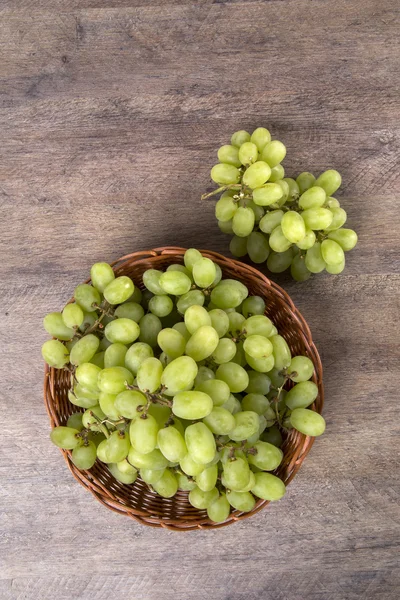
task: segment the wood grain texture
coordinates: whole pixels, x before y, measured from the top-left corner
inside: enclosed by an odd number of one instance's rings
[[[114,595],[133,600],[260,600],[397,600],[400,592],[399,547],[400,524],[398,451],[399,293],[400,234],[399,211],[399,8],[397,0],[324,1],[320,0],[251,1],[119,0],[3,0],[1,4],[0,89],[0,229],[1,374],[2,440],[0,447],[0,600],[106,600]],[[128,252],[167,244],[204,247],[227,253],[228,242],[215,225],[212,202],[200,204],[219,145],[226,142],[234,130],[265,125],[289,147],[285,167],[288,174],[334,166],[343,174],[341,200],[361,238],[341,277],[320,276],[300,285],[283,276],[278,277],[310,324],[325,367],[327,434],[317,441],[285,499],[252,519],[221,530],[180,534],[141,527],[102,508],[68,474],[63,460],[48,440],[48,423],[42,401],[41,320],[46,312],[60,308],[95,260],[112,260]]]

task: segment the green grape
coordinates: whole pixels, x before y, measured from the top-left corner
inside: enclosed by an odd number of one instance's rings
[[[164,272],[157,270],[153,269],[149,269],[144,272],[142,277],[143,283],[147,289],[151,292],[156,295],[164,295],[165,293],[163,289],[160,285],[160,279]]]
[[[196,390],[203,392],[210,396],[212,400],[214,407],[221,406],[229,400],[230,395],[230,391],[229,387],[227,383],[221,380],[215,379],[207,379],[196,385]],[[200,367],[201,369],[205,367]]]
[[[202,365],[198,367],[198,373],[195,378],[194,383],[194,384],[196,388],[200,385],[205,381],[207,381],[211,379],[215,379],[215,374],[213,370],[211,369]]]
[[[106,451],[107,457],[112,463],[116,463],[121,461],[125,459],[128,455],[130,447],[129,437],[122,431],[114,431],[107,440],[107,447]]]
[[[270,390],[271,384],[271,380],[268,375],[255,371],[248,371],[249,383],[245,391],[248,394],[253,394],[266,395]]]
[[[65,449],[72,449],[82,444],[82,439],[79,437],[77,437],[79,433],[78,429],[62,426],[57,427],[53,428],[50,434],[51,441],[60,448]]]
[[[252,369],[261,373],[267,373],[273,368],[274,364],[274,357],[272,353],[269,357],[257,359],[245,353],[245,357],[248,364]]]
[[[126,318],[119,318],[113,321],[112,321],[106,325],[104,332],[107,339],[113,343],[127,344],[131,344],[133,342],[139,337],[140,331],[139,325],[134,321],[130,319]]]
[[[247,364],[245,354],[243,347],[243,342],[241,341],[236,343],[236,353],[231,362],[235,363],[241,366],[242,367],[246,367]]]
[[[103,337],[100,342],[99,349],[101,351],[105,351],[111,344],[111,342],[105,337]]]
[[[290,365],[291,359],[291,354],[290,349],[286,341],[283,337],[279,335],[275,335],[270,338],[273,348],[273,352],[275,360],[275,368],[280,369],[286,368]]]
[[[169,294],[177,296],[183,295],[189,291],[192,285],[191,280],[185,273],[178,271],[167,271],[161,275],[159,282],[160,285],[166,294]]]
[[[215,268],[216,270],[216,274],[211,286],[212,287],[214,287],[221,281],[222,277],[222,271],[220,266],[216,263],[214,263]]]
[[[105,393],[106,392],[101,392],[99,398],[99,405],[103,413],[108,417],[113,420],[118,420],[121,415],[121,413],[116,409],[115,404],[116,399],[117,395]]]
[[[245,459],[238,457],[239,458],[230,459],[224,463],[223,468],[223,472],[225,483],[227,488],[231,490],[238,491],[245,487],[248,484],[250,476],[250,471],[248,463]]]
[[[257,472],[259,473],[255,473],[255,478],[256,482],[254,486],[251,491],[256,496],[262,499],[270,501],[276,501],[282,498],[286,492],[286,487],[282,480],[275,476],[270,473]]]
[[[336,230],[343,226],[347,219],[347,214],[342,208],[338,207],[333,207],[328,209],[333,213],[333,219],[331,224],[326,230],[326,232],[328,232]]]
[[[89,362],[101,368],[102,370],[104,367],[104,358],[105,352],[99,352],[95,354]]]
[[[184,322],[178,322],[171,328],[177,331],[182,335],[186,342],[190,339],[191,335],[189,331],[188,331]]]
[[[232,165],[236,167],[240,167],[241,163],[238,156],[238,148],[234,146],[230,145],[224,145],[219,148],[218,153],[218,160],[222,163]]]
[[[189,307],[194,305],[203,306],[205,299],[204,293],[200,290],[191,290],[180,297],[177,302],[177,308],[180,314],[184,314]]]
[[[127,459],[123,459],[123,460],[117,462],[116,464],[120,472],[125,474],[128,475],[137,475],[137,470],[129,463]]]
[[[254,263],[259,264],[265,262],[269,254],[269,246],[267,238],[262,233],[253,231],[247,238],[247,252],[250,258]]]
[[[305,235],[300,241],[296,243],[297,247],[303,250],[307,250],[311,248],[315,244],[316,240],[316,236],[313,230],[309,229],[306,229],[306,231]]]
[[[280,199],[276,202],[277,206],[273,206],[273,208],[278,208],[286,203],[289,197],[289,192],[290,190],[289,185],[286,181],[280,180],[277,183],[280,187],[282,191],[282,195]]]
[[[264,471],[272,471],[276,469],[281,463],[283,458],[283,453],[280,449],[273,445],[267,442],[262,441],[258,441],[254,446],[255,450],[257,451],[256,454],[248,454],[248,462],[251,464],[256,466]]]
[[[88,441],[86,445],[75,447],[72,451],[72,461],[77,468],[83,470],[87,470],[93,467],[97,457],[97,449],[95,445],[92,441]]]
[[[185,273],[189,278],[193,277],[191,275],[191,271],[181,264],[172,264],[168,266],[166,270],[169,271],[179,271]]]
[[[135,481],[137,477],[137,472],[135,468],[135,472],[131,473],[126,473],[121,471],[117,464],[109,464],[108,467],[111,473],[115,479],[120,482],[129,485],[135,482]]]
[[[204,288],[208,288],[213,282],[215,278],[216,274],[216,270],[215,265],[213,261],[207,258],[202,258],[193,265],[192,273],[195,284],[199,287]]]
[[[197,391],[185,391],[177,393],[174,397],[173,400],[172,410],[175,415],[180,418],[191,420],[201,419],[209,415],[213,408],[213,402],[210,396],[203,392],[195,390]]]
[[[259,223],[259,222],[264,215],[265,213],[264,208],[261,206],[256,205],[252,200],[245,200],[247,201],[243,201],[246,206],[250,208],[253,212],[255,217],[255,223]]]
[[[294,211],[289,211],[284,214],[281,222],[281,226],[282,232],[286,239],[293,243],[297,243],[301,241],[306,235],[306,231],[305,224],[300,214]]]
[[[247,255],[247,237],[241,237],[234,235],[231,240],[229,245],[229,249],[232,255],[238,258],[243,257]]]
[[[115,279],[115,275],[113,270],[111,266],[107,263],[103,262],[99,262],[94,264],[91,268],[90,272],[91,276],[91,280],[94,287],[102,293],[103,293],[106,287]]]
[[[152,393],[156,392],[160,388],[163,369],[161,362],[157,358],[151,357],[143,361],[138,369],[136,378],[137,384],[141,391]]]
[[[164,473],[165,469],[156,470],[148,469],[140,469],[139,474],[142,480],[146,483],[150,485],[152,485],[160,480]],[[178,478],[178,484],[179,482],[179,476]]]
[[[67,341],[74,337],[75,332],[73,328],[67,326],[64,321],[61,312],[53,312],[48,314],[47,314],[43,320],[43,324],[44,328],[48,334],[59,339],[63,341]]]
[[[188,331],[193,335],[200,327],[207,326],[211,326],[211,318],[208,313],[206,309],[202,306],[198,305],[192,305],[185,310],[184,319],[185,325]]]
[[[231,144],[236,147],[239,148],[245,143],[250,141],[251,137],[249,133],[245,130],[241,130],[234,133],[231,138]]]
[[[218,344],[211,356],[211,359],[217,364],[221,364],[230,362],[235,356],[237,348],[235,343],[232,339],[224,338],[219,340]]]
[[[147,344],[142,342],[137,342],[130,347],[127,352],[125,356],[125,367],[129,369],[135,376],[139,368],[143,361],[149,358],[154,356],[153,351],[151,347]]]
[[[271,169],[267,162],[261,161],[257,161],[250,165],[244,173],[242,180],[243,184],[253,189],[261,187],[269,178],[271,174]]]
[[[265,310],[265,301],[259,296],[250,296],[244,300],[242,307],[242,312],[245,318],[250,317],[254,315],[263,315]]]
[[[100,341],[96,336],[92,334],[88,334],[80,339],[78,341],[74,346],[71,351],[70,356],[70,362],[74,365],[80,365],[83,363],[88,363],[98,350],[99,345]]]
[[[211,431],[213,433],[217,435],[227,435],[234,429],[235,425],[235,420],[233,415],[226,409],[221,406],[215,406],[209,415],[204,418],[203,421]]]
[[[262,434],[262,441],[264,441],[274,445],[275,446],[280,447],[283,441],[281,433],[279,429],[276,425],[273,426],[265,430]]]
[[[211,293],[211,300],[216,307],[225,309],[238,307],[248,295],[248,290],[241,282],[230,279],[224,279],[218,283]]]
[[[285,397],[285,403],[288,408],[292,410],[298,408],[306,408],[312,404],[318,395],[318,387],[314,382],[310,381],[303,381],[296,384],[293,388],[289,390]]]
[[[126,389],[125,382],[129,385],[133,384],[133,376],[131,372],[125,368],[117,366],[119,367],[113,367],[102,370],[98,378],[98,386],[100,391],[112,394],[118,394]]]
[[[147,289],[146,288],[143,292],[142,297],[142,306],[146,312],[148,309],[148,305],[150,300],[154,295],[152,292]]]
[[[304,382],[309,380],[314,372],[314,364],[308,357],[304,356],[297,356],[292,359],[288,368],[288,375],[292,381],[297,382]]]
[[[78,304],[74,303],[70,303],[65,306],[62,313],[62,320],[65,326],[72,329],[77,328],[83,323],[84,317],[84,313],[82,309]],[[59,314],[58,312],[53,314]],[[55,337],[59,337],[56,334]]]
[[[253,131],[253,132],[250,139],[252,143],[256,145],[259,151],[263,151],[262,150],[265,146],[265,145],[271,141],[271,134],[266,128],[260,127]]]
[[[198,250],[194,248],[187,249],[184,255],[184,263],[187,269],[191,272],[192,272],[194,264],[198,261],[202,259],[202,254]]]
[[[145,395],[138,391],[134,390],[125,390],[116,395],[114,404],[115,408],[119,414],[124,417],[129,419],[133,419],[140,415],[147,403],[147,399]]]
[[[134,291],[131,297],[130,296],[129,302],[134,302],[140,304],[142,300],[142,293],[139,287],[135,286]]]
[[[271,174],[269,180],[272,183],[283,179],[285,174],[285,172],[284,167],[280,164],[278,164],[271,169]]]
[[[211,169],[210,176],[212,180],[216,183],[223,185],[229,185],[238,183],[240,179],[240,171],[234,166],[230,164],[225,163],[221,163],[216,165]]]
[[[73,389],[73,391],[69,390],[68,393],[68,398],[71,403],[82,408],[90,408],[98,403],[99,394],[99,390],[92,390],[84,388],[79,384],[76,384]]]
[[[293,252],[291,248],[290,248],[284,252],[271,252],[267,260],[267,266],[270,271],[274,273],[280,273],[286,270],[291,264],[293,257]]]
[[[272,330],[270,336],[267,337],[272,337],[273,335],[277,335],[278,333],[278,331],[275,325],[272,325]]]
[[[321,250],[321,245],[318,241],[317,243],[307,251],[305,258],[305,265],[311,273],[318,273],[323,271],[326,266],[326,264],[323,258]]]
[[[265,233],[272,233],[273,230],[281,224],[282,218],[284,214],[282,210],[273,210],[266,213],[260,222],[260,229]]]
[[[331,239],[327,239],[321,242],[321,254],[324,261],[331,266],[334,266],[342,264],[345,258],[343,249],[338,243]]]
[[[268,206],[275,203],[281,199],[283,194],[281,186],[277,183],[266,183],[266,184],[253,190],[253,200],[256,205],[261,206]]]
[[[140,333],[139,338],[140,342],[147,344],[153,348],[157,346],[157,338],[159,333],[162,329],[162,324],[160,320],[156,315],[150,313],[143,316],[139,323]]]
[[[335,170],[331,169],[322,173],[316,180],[315,185],[322,187],[325,191],[328,196],[332,196],[341,185],[341,175]]]
[[[273,347],[271,341],[267,338],[261,335],[247,335],[243,346],[245,353],[256,359],[260,359],[269,357],[273,351]]]
[[[244,411],[236,413],[234,416],[235,420],[235,426],[229,435],[230,439],[237,441],[241,441],[247,439],[256,433],[259,429],[259,417],[257,413],[253,411]]]
[[[239,400],[232,394],[231,393],[229,399],[221,406],[230,412],[234,415],[239,412],[241,411],[241,404]]]
[[[244,165],[250,165],[256,161],[258,157],[258,148],[253,142],[247,141],[240,146],[238,153],[239,161]]]
[[[286,148],[283,143],[278,140],[274,140],[266,144],[261,152],[261,156],[262,160],[266,162],[272,168],[281,163],[286,155]]]
[[[245,318],[241,313],[233,311],[228,314],[229,322],[229,331],[232,335],[236,335],[239,334],[245,321]]]
[[[83,413],[79,412],[78,412],[71,414],[68,419],[66,426],[70,428],[76,429],[80,432],[84,427],[82,423],[82,419]]]
[[[297,201],[300,195],[300,190],[298,184],[295,179],[291,178],[283,178],[283,177],[279,179],[281,179],[287,184],[289,188],[288,197],[287,201],[290,203]],[[276,168],[278,167],[273,167]]]
[[[188,452],[190,456],[196,463],[205,465],[213,460],[216,452],[216,444],[214,436],[206,425],[200,421],[196,423],[188,426],[185,431],[185,440]],[[193,394],[202,394],[199,392],[193,392]]]
[[[148,410],[148,414],[154,417],[158,424],[160,428],[164,427],[167,421],[174,424],[175,428],[179,430],[183,435],[183,427],[179,420],[176,418],[173,419],[172,411],[169,407],[156,404],[151,404]]]
[[[269,377],[271,381],[271,385],[275,388],[283,387],[282,386],[285,381],[285,376],[281,373],[281,369],[275,368],[268,373],[268,377]]]
[[[227,499],[225,494],[222,493],[216,500],[207,507],[207,513],[210,520],[214,522],[219,523],[223,522],[229,517],[230,511],[230,505]]]
[[[326,194],[323,188],[317,186],[313,186],[306,190],[300,197],[299,201],[299,205],[303,210],[319,208],[325,204],[326,200]]]
[[[97,457],[101,462],[105,463],[109,463],[112,461],[108,460],[107,449],[107,439],[103,439],[97,447]]]
[[[157,442],[157,436],[159,429],[158,423],[154,417],[148,414],[149,415],[143,415],[131,421],[129,432],[131,446],[143,454],[147,454],[151,452],[156,448]]]
[[[75,289],[74,294],[74,298],[76,302],[85,312],[90,313],[95,311],[96,309],[95,305],[99,305],[101,302],[101,298],[100,294],[97,289],[92,286],[88,284],[79,284]]]
[[[69,361],[69,354],[67,349],[61,341],[55,340],[47,340],[43,345],[41,350],[43,358],[48,365],[52,367],[60,369],[64,367]]]
[[[311,273],[305,261],[303,256],[297,255],[292,259],[291,270],[291,274],[294,280],[299,282],[304,281],[310,278]]]
[[[191,458],[189,454],[188,454],[180,461],[179,465],[182,470],[187,475],[192,477],[198,475],[206,468],[204,464],[198,464]]]
[[[341,273],[344,269],[345,265],[345,258],[343,258],[343,261],[337,265],[326,265],[326,271],[331,274],[337,274]]]
[[[170,470],[166,469],[163,474],[161,478],[155,483],[153,485],[154,490],[161,496],[165,498],[170,498],[174,496],[178,490],[178,482],[176,477],[174,473]]]
[[[328,228],[331,224],[333,219],[333,214],[330,209],[324,208],[316,208],[312,209],[309,209],[302,212],[302,217],[305,223],[307,228],[315,230],[320,230]]]
[[[107,302],[111,305],[120,304],[128,300],[132,296],[135,287],[132,281],[129,277],[125,276],[116,277],[112,282],[108,284],[104,291],[104,297]]]
[[[269,241],[270,248],[276,252],[283,253],[291,247],[291,242],[286,238],[284,234],[281,226],[279,224],[272,232],[270,236]]]
[[[102,369],[90,363],[83,363],[79,366],[78,366],[75,372],[75,378],[81,386],[85,388],[89,388],[93,390],[98,391],[97,380],[98,382],[98,377]]]
[[[198,509],[206,509],[218,499],[219,495],[218,491],[215,487],[211,490],[206,492],[202,491],[197,485],[194,489],[189,492],[188,499],[191,505]]]
[[[304,408],[297,408],[290,414],[290,423],[294,428],[305,435],[313,437],[319,436],[324,433],[326,425],[325,421],[320,414],[311,410]]]
[[[252,231],[254,227],[255,221],[255,217],[254,213],[251,208],[247,207],[239,207],[235,213],[232,220],[232,229],[235,235],[239,237],[247,237]]]
[[[125,360],[128,348],[124,344],[120,343],[113,343],[105,350],[104,357],[104,364],[105,368],[117,366],[125,367]]]
[[[159,430],[157,437],[157,443],[158,447],[162,453],[169,461],[178,462],[187,454],[187,449],[185,441],[180,432],[174,427],[169,426]]]
[[[179,392],[185,391],[191,389],[198,371],[198,367],[195,361],[190,356],[180,356],[167,365],[162,374],[161,383],[165,388],[164,393],[169,396],[173,396]]]
[[[158,449],[156,449],[151,452],[144,454],[138,451],[132,446],[129,451],[128,455],[128,459],[129,463],[137,469],[143,469],[160,470],[165,469],[168,465],[168,461]]]
[[[184,354],[186,343],[185,339],[179,331],[171,328],[166,328],[161,330],[157,337],[158,344],[163,351],[172,359],[178,358]]]
[[[152,313],[158,317],[164,317],[170,314],[173,309],[174,305],[170,297],[166,295],[157,295],[159,296],[154,296],[150,299],[148,308]]]
[[[227,332],[229,328],[229,318],[226,312],[221,309],[216,308],[209,311],[209,316],[211,320],[211,325],[217,332],[221,339]]]
[[[314,175],[308,172],[302,172],[296,179],[296,181],[299,187],[300,194],[302,194],[310,188],[314,186],[316,179]]]
[[[247,337],[254,335],[262,336],[266,338],[270,336],[272,332],[273,324],[271,320],[267,317],[263,315],[253,315],[245,320],[242,326],[242,331]]]
[[[219,337],[217,331],[210,326],[206,325],[196,330],[187,343],[185,353],[197,362],[199,362],[210,356],[216,349],[219,343]]]
[[[215,488],[217,482],[218,472],[218,468],[216,464],[208,467],[203,470],[196,478],[196,483],[199,489],[204,492],[208,492]]]
[[[228,362],[219,366],[216,372],[216,378],[226,382],[230,388],[231,392],[236,393],[242,392],[248,386],[249,380],[247,372],[244,368],[237,364],[232,362]]]
[[[268,399],[264,395],[257,393],[249,393],[242,399],[242,411],[251,411],[256,413],[259,415],[263,415],[270,407],[270,403]]]
[[[226,494],[226,497],[230,505],[236,510],[243,512],[248,512],[252,511],[255,505],[255,500],[252,495],[248,492],[240,492],[228,490]]]
[[[106,416],[99,406],[95,406],[86,410],[83,414],[82,419],[82,423],[84,427],[93,431],[97,432],[101,432],[102,430],[101,424],[98,422],[104,420]]]
[[[340,245],[344,251],[348,251],[354,248],[357,243],[358,238],[356,232],[350,229],[342,228],[344,229],[340,229],[328,233],[328,238],[334,241]]]

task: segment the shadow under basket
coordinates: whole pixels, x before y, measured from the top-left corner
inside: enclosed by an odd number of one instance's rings
[[[97,461],[89,471],[79,471],[72,462],[70,451],[61,450],[73,476],[105,506],[118,513],[129,517],[142,524],[177,531],[185,531],[223,527],[249,517],[266,507],[270,502],[259,499],[251,512],[245,513],[233,510],[225,522],[216,524],[209,520],[205,510],[198,510],[189,504],[187,492],[180,491],[170,499],[163,498],[154,492],[138,477],[134,484],[128,485],[120,483],[113,477],[105,464]],[[202,254],[220,265],[224,277],[239,280],[248,287],[250,295],[260,295],[266,302],[266,314],[274,323],[287,342],[293,355],[306,355],[314,362],[315,371],[312,379],[318,386],[319,394],[311,408],[320,413],[323,405],[322,365],[308,325],[285,291],[254,268],[214,252],[201,250]],[[121,258],[112,265],[117,276],[127,275],[143,290],[142,275],[149,268],[162,270],[174,263],[182,263],[185,249],[177,247],[165,247],[152,250],[133,253]],[[66,424],[68,417],[78,409],[69,402],[67,395],[70,384],[70,374],[63,370],[46,367],[44,382],[44,399],[52,427]],[[315,439],[292,430],[284,438],[282,449],[284,454],[283,461],[275,473],[287,485],[299,470]]]

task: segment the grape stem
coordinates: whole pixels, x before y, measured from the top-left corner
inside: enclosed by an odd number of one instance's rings
[[[107,438],[109,438],[111,436],[107,427],[99,417],[92,411],[90,411],[90,415],[97,421],[98,425],[98,427],[105,436]]]
[[[213,191],[202,195],[200,200],[204,200],[230,189],[242,190],[241,189],[241,185],[239,184],[228,184],[230,185],[225,185],[220,187]]]
[[[151,393],[147,390],[141,390],[138,386],[132,385],[125,383],[127,389],[132,390],[138,391],[144,395],[145,395],[147,400],[147,404],[145,410],[146,414],[151,403],[158,404],[171,408],[173,402],[162,396],[161,392],[163,388],[160,388],[160,393]]]

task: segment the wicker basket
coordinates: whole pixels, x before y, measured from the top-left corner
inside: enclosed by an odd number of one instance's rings
[[[186,492],[179,491],[173,498],[167,499],[157,496],[139,477],[133,485],[122,484],[113,478],[106,465],[98,460],[90,471],[80,471],[72,464],[70,451],[61,451],[73,476],[104,505],[115,512],[126,515],[142,524],[179,531],[184,531],[222,527],[251,516],[268,505],[267,501],[259,500],[252,511],[248,513],[233,511],[224,523],[216,524],[209,520],[205,511],[196,509],[189,504]],[[273,321],[288,343],[293,355],[302,354],[309,356],[315,366],[315,373],[313,378],[319,389],[319,394],[312,408],[321,413],[323,402],[322,365],[307,324],[285,291],[252,267],[214,252],[201,250],[202,254],[210,258],[221,266],[224,278],[234,278],[240,280],[248,287],[250,294],[262,296],[266,302],[266,313]],[[112,264],[117,275],[128,275],[138,287],[142,287],[142,273],[149,268],[164,269],[172,263],[183,263],[184,249],[177,247],[166,247],[153,250],[133,253],[123,257]],[[52,427],[65,424],[68,418],[77,408],[68,402],[67,393],[70,382],[70,375],[62,370],[46,368],[44,383],[44,399]],[[292,430],[285,439],[283,446],[284,460],[275,473],[287,484],[292,480],[310,449],[314,439]]]

